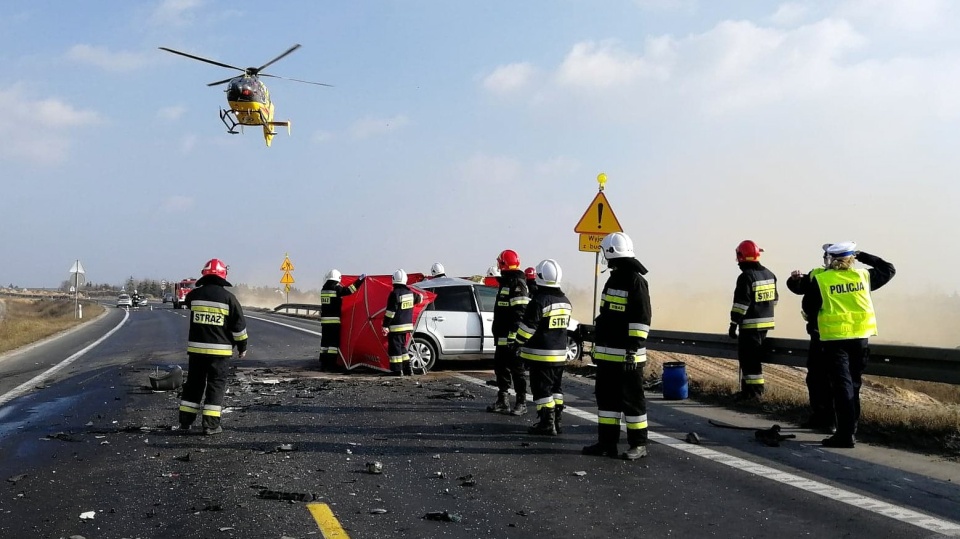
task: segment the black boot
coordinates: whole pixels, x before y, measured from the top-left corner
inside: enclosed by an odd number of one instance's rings
[[[517,416],[523,416],[526,412],[526,396],[523,394],[518,394],[513,408],[510,412],[510,415]]]
[[[556,436],[557,434],[554,421],[555,417],[555,412],[554,408],[544,408],[538,411],[539,421],[537,424],[528,428],[528,434],[534,434],[541,435]]]
[[[554,423],[557,434],[562,434],[562,427],[561,423],[562,419],[562,413],[564,409],[564,405],[560,404],[561,405],[556,405],[555,412]]]
[[[582,448],[582,454],[590,456],[606,456],[612,458],[618,458],[619,454],[617,446],[619,441],[620,433],[619,425],[608,425],[598,424],[598,443]]]
[[[508,401],[508,394],[505,392],[498,392],[498,396],[496,402],[492,405],[487,406],[487,412],[499,413],[503,413],[505,414],[510,413],[510,407]]]
[[[632,446],[625,452],[620,457],[625,460],[637,460],[646,457],[648,453],[645,445],[641,445],[637,446]]]

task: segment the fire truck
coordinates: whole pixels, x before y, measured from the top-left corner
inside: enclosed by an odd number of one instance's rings
[[[196,279],[188,278],[189,279],[184,279],[174,285],[173,309],[179,309],[185,307],[185,298],[190,291],[195,288]]]

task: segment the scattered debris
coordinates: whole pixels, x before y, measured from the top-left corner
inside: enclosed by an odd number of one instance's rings
[[[269,490],[264,489],[258,493],[258,497],[262,499],[266,499],[286,501],[292,501],[307,502],[317,500],[317,495],[310,493],[305,493],[285,492]]]
[[[182,368],[178,365],[171,365],[167,371],[161,372],[158,365],[156,372],[149,375],[149,379],[152,391],[169,391],[179,389],[183,383],[183,373]]]
[[[781,442],[790,439],[796,438],[796,434],[780,434],[781,427],[776,424],[768,429],[760,429],[755,431],[755,438],[762,443],[770,447],[779,447]]]
[[[422,518],[428,520],[450,522],[458,522],[462,521],[462,517],[459,514],[446,511],[433,511],[425,514]]]
[[[434,454],[432,458],[436,460],[439,460],[441,458],[440,454]]]
[[[27,477],[27,474],[17,474],[19,475],[12,476],[7,479],[7,481],[15,484],[19,481]]]
[[[202,511],[209,511],[216,512],[223,511],[223,506],[219,503],[208,503],[203,507]]]
[[[91,520],[95,518],[96,511],[88,511],[80,514],[79,517],[82,520]]]
[[[379,508],[374,508],[369,510],[369,514],[385,514],[389,512],[385,509]]]
[[[71,539],[86,539],[84,536],[80,535],[72,535],[68,538]]]
[[[294,444],[285,443],[287,444],[282,444],[278,446],[277,446],[276,450],[282,452],[290,452],[298,450]]]
[[[476,395],[465,389],[441,388],[442,393],[427,396],[427,398],[432,399],[458,400],[465,399],[476,399]]]
[[[688,433],[685,439],[688,443],[699,445],[701,444],[701,441],[699,435],[695,432],[691,432],[689,433]]]
[[[175,457],[175,461],[176,460],[184,462],[190,462],[191,460],[191,453],[187,453],[187,454]]]
[[[536,511],[532,511],[520,510],[516,512],[517,515],[525,517],[530,515],[534,513]]]
[[[576,471],[571,474],[574,476],[582,477],[587,475],[587,472],[585,471]]]
[[[70,442],[79,442],[80,440],[67,433],[62,432],[58,432],[50,435],[43,436],[42,440],[58,440]]]
[[[222,527],[217,530],[221,532],[227,531],[230,531],[236,529],[233,527]]]
[[[383,470],[383,466],[381,462],[378,461],[366,462],[367,473],[372,474],[381,474]]]

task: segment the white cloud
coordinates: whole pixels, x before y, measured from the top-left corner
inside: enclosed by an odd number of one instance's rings
[[[15,85],[7,90],[0,90],[0,101],[6,104],[7,112],[0,116],[0,133],[6,141],[0,147],[0,155],[33,163],[50,164],[62,162],[67,156],[73,144],[72,130],[99,124],[103,121],[100,115],[95,111],[78,109],[72,105],[56,98],[49,98],[34,100],[25,96],[20,86]]]
[[[195,205],[195,199],[191,197],[179,195],[175,195],[165,199],[161,205],[161,211],[168,213],[183,213],[192,209]]]
[[[322,144],[334,140],[335,136],[332,132],[320,130],[315,131],[311,137],[312,142],[318,144]]]
[[[522,90],[529,85],[534,77],[536,72],[532,65],[528,63],[512,63],[497,68],[490,74],[483,79],[482,84],[485,89],[493,93],[503,95]]]
[[[779,26],[793,26],[803,21],[810,11],[809,6],[794,2],[789,2],[779,5],[777,10],[770,18],[771,22]]]
[[[184,26],[192,23],[195,17],[195,11],[204,4],[203,0],[162,0],[154,11],[151,17],[152,22],[157,25]]]
[[[955,16],[957,12],[956,3],[948,0],[848,0],[837,9],[837,16],[868,21],[881,27],[897,30],[920,33],[935,29],[948,27],[955,30]]]
[[[469,186],[479,186],[482,190],[487,191],[494,186],[505,186],[514,184],[522,178],[522,166],[520,161],[512,157],[475,154],[458,166],[457,171],[460,181]]]
[[[186,107],[181,105],[177,105],[175,106],[171,106],[160,108],[157,112],[157,118],[163,121],[173,122],[179,120],[186,112]]]
[[[610,88],[635,83],[644,79],[663,80],[669,77],[669,66],[673,58],[673,41],[668,38],[648,40],[646,49],[647,53],[643,55],[632,54],[615,41],[576,43],[557,70],[555,77],[560,85],[585,88]]]
[[[697,0],[634,0],[634,3],[641,9],[649,11],[678,11],[692,13],[697,10]]]
[[[404,115],[398,115],[391,118],[376,118],[368,117],[357,121],[352,124],[349,130],[351,136],[356,139],[364,139],[388,133],[404,127],[409,123],[409,119]]]
[[[66,58],[80,63],[92,65],[108,71],[127,71],[141,68],[147,64],[146,57],[142,54],[130,52],[113,52],[105,47],[100,47],[84,44],[78,44],[71,47],[66,54]]]

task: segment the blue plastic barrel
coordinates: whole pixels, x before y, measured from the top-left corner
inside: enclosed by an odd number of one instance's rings
[[[663,364],[662,384],[663,392],[663,398],[667,400],[682,400],[688,398],[688,380],[684,362],[669,362]]]

